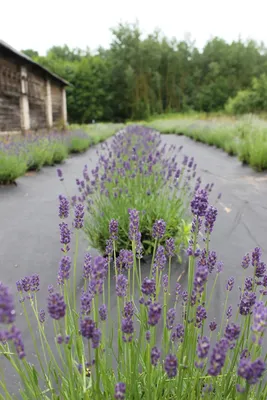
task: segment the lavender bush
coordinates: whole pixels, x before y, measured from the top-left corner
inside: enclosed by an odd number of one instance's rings
[[[103,252],[109,237],[108,223],[113,218],[119,221],[119,238],[117,242],[117,250],[123,249],[131,249],[132,244],[128,236],[128,209],[135,209],[143,211],[139,215],[141,240],[146,253],[152,252],[154,245],[153,236],[151,228],[155,221],[162,218],[166,223],[166,227],[160,240],[172,235],[181,246],[187,244],[189,229],[187,210],[190,198],[195,190],[199,187],[201,180],[196,174],[196,166],[194,159],[181,154],[182,148],[170,147],[162,143],[160,135],[151,129],[140,126],[129,126],[122,130],[109,142],[104,143],[96,166],[90,173],[87,166],[84,167],[82,179],[77,179],[79,194],[74,200],[82,201],[86,206],[87,214],[85,225],[85,230],[91,246]]]
[[[70,216],[70,204],[66,197],[60,196],[59,216],[61,220],[59,226],[62,257],[59,264],[57,287],[49,286],[46,304],[39,304],[38,295],[40,280],[37,274],[19,279],[16,284],[22,309],[28,324],[38,365],[32,365],[26,358],[31,349],[25,348],[20,330],[17,326],[14,300],[5,284],[0,282],[0,320],[2,327],[0,334],[0,351],[21,381],[20,394],[23,399],[84,399],[152,399],[239,399],[264,400],[267,396],[265,353],[262,344],[267,323],[266,290],[267,285],[266,264],[262,261],[260,248],[256,248],[239,261],[247,277],[240,291],[240,301],[234,308],[228,304],[229,293],[234,289],[234,278],[229,278],[225,285],[225,296],[223,318],[219,321],[210,318],[210,306],[214,298],[214,293],[223,265],[217,259],[216,253],[210,249],[210,240],[218,211],[208,203],[208,193],[204,190],[197,190],[191,202],[193,221],[188,249],[189,261],[187,287],[183,289],[178,279],[173,294],[171,290],[174,243],[172,237],[158,243],[167,227],[164,220],[156,220],[152,229],[156,250],[147,276],[143,276],[141,267],[142,247],[140,240],[140,212],[134,209],[128,210],[129,218],[128,234],[133,250],[123,250],[116,256],[119,228],[119,222],[113,219],[109,224],[110,238],[107,243],[106,257],[98,256],[93,259],[88,252],[85,256],[83,270],[83,289],[81,295],[77,296],[76,287],[78,240],[84,221],[84,206],[79,203],[75,204],[71,225]],[[115,279],[117,320],[111,315],[111,287]],[[2,369],[1,399],[13,399],[7,389]],[[49,342],[46,334],[47,326],[52,320],[54,327],[54,343]],[[75,253],[73,261],[70,255],[72,236],[75,242]],[[30,311],[36,316],[36,326],[31,325],[29,317]],[[207,285],[210,276],[214,281],[211,288]]]

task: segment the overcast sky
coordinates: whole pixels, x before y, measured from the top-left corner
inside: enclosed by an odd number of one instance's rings
[[[201,48],[212,36],[218,36],[230,41],[237,39],[240,35],[242,39],[252,38],[267,44],[267,33],[266,24],[267,0],[165,0],[161,1],[153,0],[49,0],[42,1],[34,0],[1,0],[1,7],[0,38],[19,50],[31,48],[43,54],[53,45],[67,45],[72,48],[77,47],[84,49],[88,46],[93,51],[100,45],[108,48],[111,38],[110,28],[115,26],[120,22],[134,22],[138,19],[141,30],[145,33],[149,33],[159,27],[168,38],[175,37],[181,41],[187,33],[191,33],[191,37],[196,40],[196,45]]]

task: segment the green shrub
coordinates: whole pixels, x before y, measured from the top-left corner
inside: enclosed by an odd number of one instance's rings
[[[92,143],[92,140],[88,134],[82,131],[76,131],[72,132],[68,140],[68,149],[69,153],[80,153],[85,151],[89,148]]]
[[[39,171],[45,163],[45,162],[49,155],[47,153],[45,147],[40,144],[41,143],[37,141],[34,143],[29,143],[25,145],[27,146],[25,150],[27,155],[27,168],[29,171],[34,170]]]
[[[178,150],[168,150],[161,146],[159,135],[150,129],[138,126],[129,126],[123,131],[116,135],[103,154],[101,153],[90,184],[86,168],[84,172],[84,178],[88,185],[79,182],[79,196],[85,198],[88,204],[88,213],[85,226],[85,230],[91,246],[101,251],[105,251],[106,241],[109,237],[108,222],[113,218],[119,220],[119,227],[120,239],[118,243],[118,249],[127,248],[131,245],[128,236],[128,209],[135,209],[140,211],[140,229],[142,236],[142,240],[146,253],[150,253],[152,236],[151,227],[155,220],[160,218],[164,219],[167,225],[166,235],[175,237],[185,244],[187,237],[187,224],[183,221],[187,212],[190,192],[195,185],[194,181],[193,160],[190,161],[190,166],[187,173],[186,163],[178,162]],[[187,178],[191,175],[191,181]]]
[[[27,162],[20,156],[16,154],[10,154],[6,151],[7,152],[0,150],[0,184],[7,184],[12,183],[19,177],[25,174],[25,173],[27,169]]]

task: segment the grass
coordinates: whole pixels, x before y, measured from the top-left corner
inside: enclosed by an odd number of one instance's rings
[[[191,117],[186,115],[160,118],[153,119],[145,124],[163,133],[172,133],[189,137],[197,142],[201,142],[211,146],[222,149],[232,156],[237,156],[242,163],[250,165],[255,170],[260,172],[267,169],[267,123],[263,120],[255,116],[250,115],[239,118],[224,116],[218,116],[212,115],[205,119],[203,115],[196,114]]]
[[[19,136],[11,139],[3,138],[0,142],[0,184],[12,184],[17,178],[25,174],[26,171],[38,171],[45,165],[51,166],[62,163],[72,153],[80,153],[85,151],[91,146],[105,140],[119,130],[124,125],[118,124],[96,124],[92,125],[71,125],[68,132],[53,132],[45,136],[35,135]]]

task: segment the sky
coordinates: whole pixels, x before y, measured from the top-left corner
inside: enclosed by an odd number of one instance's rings
[[[165,0],[161,1],[151,0],[49,0],[11,0],[7,1],[1,0],[1,11],[0,38],[18,50],[31,48],[44,55],[49,48],[55,45],[62,45],[66,44],[71,48],[79,47],[84,50],[88,47],[93,51],[100,46],[108,47],[112,37],[110,28],[115,27],[121,22],[133,23],[138,20],[140,28],[144,34],[151,33],[155,28],[159,28],[168,38],[176,37],[180,41],[190,34],[197,47],[202,48],[208,40],[215,36],[219,36],[229,42],[238,38],[247,39],[254,39],[259,42],[263,41],[267,46],[267,37],[266,20],[267,4],[266,0]]]

